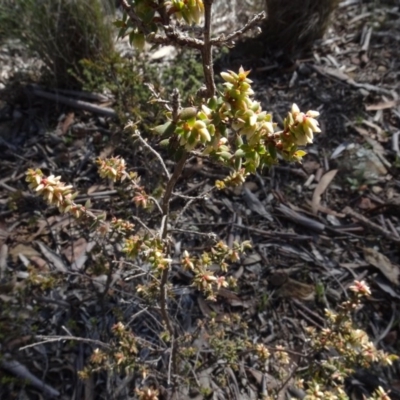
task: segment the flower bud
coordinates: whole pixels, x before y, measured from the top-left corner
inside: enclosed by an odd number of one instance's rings
[[[320,114],[319,112],[311,110],[309,110],[308,112],[307,110],[306,116],[308,117],[315,118],[319,116]]]
[[[300,110],[298,106],[294,103],[293,104],[291,109],[291,113],[294,114],[300,113]]]
[[[200,139],[202,143],[205,143],[211,141],[211,137],[210,134],[206,128],[201,128],[203,129],[199,129],[198,132],[200,136],[201,139]]]
[[[229,73],[225,72],[221,72],[220,74],[223,79],[227,82],[233,84],[235,84],[237,82],[235,78]]]
[[[321,132],[320,128],[319,127],[318,121],[313,118],[305,118],[304,123],[306,125],[314,132]]]

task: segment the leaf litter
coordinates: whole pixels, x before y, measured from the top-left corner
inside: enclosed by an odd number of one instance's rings
[[[299,60],[292,70],[271,69],[270,56],[249,61],[244,57],[237,62],[253,69],[256,93],[279,121],[293,102],[320,110],[323,131],[309,150],[303,165],[281,165],[250,179],[244,198],[240,192],[210,192],[207,201],[194,202],[179,218],[174,236],[180,247],[201,254],[209,245],[200,234],[215,232],[224,241],[251,240],[254,250],[230,271],[239,278],[236,292],[222,291],[216,303],[209,302],[189,287],[188,278],[178,272],[174,283],[175,297],[170,306],[178,325],[185,320],[185,334],[196,332],[198,320],[204,321],[203,339],[196,359],[204,368],[193,367],[191,374],[211,390],[215,398],[236,399],[248,386],[252,392],[240,398],[258,398],[262,393],[285,385],[262,366],[246,354],[238,354],[238,370],[227,370],[228,386],[220,385],[215,377],[224,361],[215,356],[207,338],[209,326],[215,317],[219,322],[236,313],[248,327],[246,333],[252,342],[274,346],[280,344],[292,350],[307,348],[304,326],[322,326],[324,322],[323,308],[334,308],[355,279],[367,279],[374,296],[357,314],[358,321],[374,327],[377,332],[384,332],[393,317],[400,319],[399,268],[400,196],[395,141],[386,140],[385,133],[396,139],[400,115],[397,98],[400,51],[398,41],[378,29],[371,33],[369,58],[365,59],[365,44],[357,39],[370,22],[361,16],[366,6],[358,2],[343,2],[325,39],[316,45],[310,60]],[[137,295],[137,285],[146,283],[147,267],[138,263],[129,263],[122,259],[118,243],[113,243],[99,251],[100,239],[91,237],[88,229],[67,218],[54,217],[55,210],[43,210],[21,183],[24,171],[34,163],[67,177],[81,192],[83,201],[91,199],[95,209],[105,209],[122,216],[139,213],[130,203],[127,213],[116,189],[98,179],[92,159],[118,153],[143,175],[143,184],[153,187],[157,181],[158,162],[138,148],[133,152],[123,139],[109,138],[102,146],[94,145],[96,129],[106,139],[114,123],[98,115],[65,108],[52,128],[42,126],[48,105],[43,98],[36,98],[35,109],[23,102],[15,102],[18,113],[6,113],[8,105],[0,103],[1,152],[0,221],[1,269],[0,298],[14,308],[5,331],[5,348],[26,373],[40,378],[45,392],[47,386],[69,398],[84,391],[84,385],[67,365],[83,365],[94,345],[83,342],[48,341],[41,346],[43,359],[31,347],[17,352],[7,343],[34,334],[48,336],[65,334],[65,328],[75,337],[108,342],[112,339],[109,328],[119,320],[128,321],[135,335],[164,356],[170,348],[158,338],[163,329],[156,307],[150,309]],[[177,187],[177,192],[195,196],[224,174],[204,161],[200,168],[188,167],[187,176]],[[44,291],[33,285],[24,301],[28,309],[18,309],[19,293],[28,283],[34,257],[39,257],[57,278],[56,285]],[[118,388],[121,398],[129,398],[130,383],[117,374],[112,379],[99,377],[88,392],[106,399],[112,388]],[[365,160],[361,172],[376,170],[373,184],[362,174],[354,174],[351,186],[344,165],[352,146]],[[157,363],[147,363],[162,389],[165,385],[165,371],[169,367],[162,356]],[[66,157],[60,157],[54,149],[69,132],[74,133]],[[232,339],[242,332],[236,325],[226,327],[226,337]],[[398,371],[395,365],[384,377],[389,384]],[[19,387],[20,397],[32,395],[34,389]],[[181,199],[177,196],[172,203],[173,212],[178,211]],[[398,22],[383,4],[378,10]],[[45,216],[33,218],[33,211],[41,209]],[[7,388],[0,388],[0,397],[8,398]],[[280,274],[285,276],[279,285],[272,279]],[[190,391],[182,384],[182,400]],[[24,320],[22,328],[13,322],[18,318]],[[372,153],[379,160],[371,167]],[[30,123],[30,135],[23,135]],[[8,208],[10,193],[14,199]],[[234,69],[234,59],[227,67]],[[142,217],[151,220],[151,213]]]

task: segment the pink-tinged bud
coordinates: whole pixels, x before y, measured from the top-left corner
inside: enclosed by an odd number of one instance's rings
[[[250,71],[250,70],[245,71],[242,66],[241,68],[240,66],[238,77],[241,81],[249,83],[252,83],[252,81],[246,77],[249,75]]]
[[[34,178],[35,181],[37,185],[39,185],[42,179],[43,178],[39,175],[36,175]]]

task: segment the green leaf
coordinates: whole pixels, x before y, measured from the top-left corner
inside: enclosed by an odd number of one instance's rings
[[[271,158],[275,160],[277,157],[277,150],[274,144],[270,143],[268,145],[268,150],[270,154]]]
[[[161,147],[165,147],[169,146],[170,142],[170,138],[162,140],[159,143],[159,144]]]
[[[154,17],[155,13],[155,9],[148,4],[148,2],[139,2],[135,8],[135,10],[139,18],[146,24],[150,23]]]
[[[228,152],[218,152],[217,155],[221,158],[226,160],[230,160],[232,156],[232,154]]]
[[[165,136],[170,136],[175,132],[176,126],[172,121],[168,121],[162,125],[160,125],[152,129],[153,132],[158,135]]]
[[[113,23],[114,26],[118,28],[124,28],[126,27],[126,23],[124,21],[120,20],[115,20]]]
[[[132,31],[129,35],[129,41],[137,50],[141,51],[144,49],[145,43],[145,35],[142,33]]]
[[[188,120],[196,117],[198,111],[196,107],[187,107],[189,108],[185,108],[180,112],[179,117],[180,120]]]
[[[246,154],[244,150],[243,149],[239,149],[235,152],[234,156],[238,158],[244,157]]]
[[[234,165],[235,170],[239,171],[242,167],[242,159],[241,157],[237,157],[235,160]]]

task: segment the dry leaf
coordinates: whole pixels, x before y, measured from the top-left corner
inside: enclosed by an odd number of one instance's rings
[[[67,266],[65,265],[60,256],[50,249],[43,243],[39,241],[34,242],[39,246],[40,250],[47,261],[54,265],[57,271],[66,273],[68,270]]]
[[[271,215],[265,208],[261,201],[257,198],[255,194],[254,194],[249,190],[247,186],[243,186],[243,191],[242,191],[245,202],[247,206],[251,211],[256,213],[263,217],[272,222],[273,221],[273,217]]]
[[[71,264],[73,264],[80,257],[86,252],[87,242],[84,238],[79,238],[65,249],[64,249],[62,253],[66,258],[69,262]]]
[[[391,262],[386,256],[372,248],[363,248],[365,260],[370,264],[375,267],[379,269],[385,276],[389,280],[396,285],[400,284],[399,283],[399,267],[391,263]]]
[[[14,263],[17,262],[18,258],[21,254],[25,256],[29,259],[34,256],[40,257],[40,253],[36,250],[30,245],[26,245],[21,243],[19,244],[9,250],[9,254],[11,258]]]
[[[70,127],[74,122],[74,118],[75,116],[73,112],[72,112],[68,114],[67,115],[64,120],[60,125],[61,131],[61,133],[63,136],[67,134]]]
[[[280,297],[291,298],[295,298],[300,300],[309,301],[314,300],[315,296],[315,286],[313,285],[303,283],[290,278],[278,289],[278,294]]]
[[[338,171],[338,169],[329,171],[325,174],[323,176],[316,187],[313,194],[312,201],[312,210],[314,214],[317,214],[319,206],[321,200],[321,196],[325,191],[335,176]]]
[[[319,222],[305,216],[291,209],[283,204],[278,205],[278,210],[281,211],[284,216],[294,222],[301,225],[313,230],[320,232],[321,232],[325,229],[325,225]]]
[[[212,313],[212,310],[204,299],[200,296],[198,296],[197,299],[198,305],[200,309],[200,310],[205,317],[210,317]]]
[[[243,266],[247,266],[255,264],[261,262],[262,260],[261,256],[257,253],[255,252],[251,254],[250,254],[243,259],[242,264]]]

